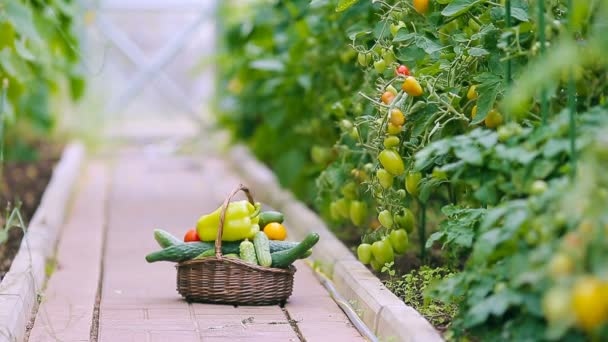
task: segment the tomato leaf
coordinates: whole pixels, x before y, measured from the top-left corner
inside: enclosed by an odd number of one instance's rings
[[[485,0],[456,0],[452,2],[446,7],[445,7],[441,13],[443,16],[450,17],[457,16],[462,14],[466,12],[472,7],[477,4],[485,2]]]
[[[409,33],[405,30],[400,30],[394,38],[392,42],[403,42],[407,43],[412,44],[424,50],[428,54],[432,54],[442,49],[442,46],[428,38],[420,34],[416,33]]]
[[[490,73],[484,73],[476,77],[476,81],[480,83],[477,89],[479,95],[477,103],[477,113],[475,117],[472,121],[473,124],[481,123],[487,115],[489,111],[493,109],[498,93],[503,89],[502,80],[498,75]]]
[[[346,10],[359,1],[357,0],[340,0],[336,8],[336,12],[341,12]]]

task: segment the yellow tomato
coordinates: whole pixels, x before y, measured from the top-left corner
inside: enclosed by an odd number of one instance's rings
[[[402,90],[406,92],[408,95],[413,96],[419,96],[423,94],[423,90],[421,86],[417,80],[413,77],[409,76],[408,78],[407,76],[402,86]]]
[[[485,123],[486,127],[491,128],[495,128],[501,125],[503,121],[503,117],[502,116],[499,112],[495,110],[491,110],[487,115],[485,119]]]
[[[587,276],[581,278],[576,282],[572,291],[572,307],[576,317],[577,324],[583,329],[587,331],[594,330],[608,319],[608,301],[606,298],[608,294],[604,292],[605,287],[600,280],[592,276]]]
[[[477,85],[472,85],[469,89],[467,93],[467,98],[470,100],[474,100],[478,98],[478,94],[476,90]]]
[[[474,119],[477,113],[478,108],[476,104],[472,109],[471,114],[471,119]]]
[[[393,125],[395,124],[389,122],[387,129],[388,134],[392,135],[396,135],[400,133],[402,128],[402,126]]]

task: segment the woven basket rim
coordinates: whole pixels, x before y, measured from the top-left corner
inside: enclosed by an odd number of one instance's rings
[[[278,273],[291,274],[295,273],[295,268],[292,264],[287,269],[268,267],[258,265],[254,265],[246,262],[240,259],[224,257],[220,258],[210,256],[205,258],[188,260],[177,264],[176,267],[177,268],[184,266],[189,266],[199,264],[214,263],[219,262],[226,263],[230,263],[249,268],[261,271],[268,272]]]

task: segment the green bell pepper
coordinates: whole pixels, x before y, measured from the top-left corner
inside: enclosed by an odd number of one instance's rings
[[[253,205],[247,201],[243,200],[229,203],[226,213],[222,236],[222,241],[235,241],[242,240],[247,238],[251,239],[260,229],[258,224],[260,208],[260,204]],[[222,207],[221,207],[209,214],[201,216],[198,221],[196,227],[198,235],[201,241],[215,241],[219,224]]]

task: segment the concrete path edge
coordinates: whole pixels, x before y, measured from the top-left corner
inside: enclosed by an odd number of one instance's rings
[[[341,295],[346,298],[365,323],[381,341],[399,341],[426,342],[443,341],[440,335],[426,319],[414,309],[407,305],[384,286],[378,278],[361,263],[354,256],[343,243],[334,236],[319,216],[298,200],[288,191],[284,190],[271,170],[255,158],[246,146],[238,145],[231,148],[226,155],[228,161],[240,175],[257,200],[267,204],[284,213],[289,232],[297,240],[314,230],[322,237],[313,252],[312,259],[320,263],[323,272],[330,276]]]
[[[41,292],[46,276],[45,271],[47,259],[52,256],[59,232],[66,213],[69,201],[79,176],[85,156],[85,150],[82,144],[74,142],[67,145],[64,149],[60,159],[55,166],[50,180],[46,188],[39,205],[29,224],[20,248],[8,272],[0,284],[0,341],[23,341],[27,325],[37,302],[37,297]]]

